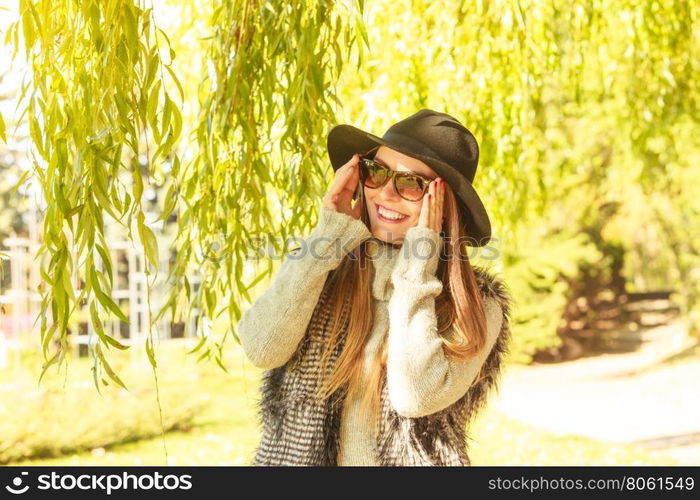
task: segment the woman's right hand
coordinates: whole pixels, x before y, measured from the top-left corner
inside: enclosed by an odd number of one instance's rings
[[[346,164],[336,170],[334,180],[332,185],[322,201],[322,205],[335,211],[349,215],[356,219],[360,219],[360,205],[359,200],[351,207],[352,198],[359,182],[359,155],[355,154]]]

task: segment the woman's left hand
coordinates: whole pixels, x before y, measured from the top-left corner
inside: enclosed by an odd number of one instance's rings
[[[443,215],[444,195],[445,183],[440,177],[431,182],[428,189],[428,193],[424,196],[418,223],[418,227],[427,227],[432,229],[439,234],[442,229]]]

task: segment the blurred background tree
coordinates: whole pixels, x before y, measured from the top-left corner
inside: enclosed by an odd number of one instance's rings
[[[11,143],[0,138],[0,242],[13,233],[26,235],[26,223],[21,216],[30,209],[25,190],[18,192],[16,188],[23,181],[22,177],[29,171],[24,152],[18,149],[17,144],[27,138],[22,135],[22,129],[16,123],[10,122],[5,124],[3,119],[3,126],[17,131],[12,138],[16,140]],[[8,78],[9,71],[7,70],[0,74],[0,103],[12,104],[15,100],[18,90],[11,85],[4,85]],[[21,161],[26,162],[23,169],[19,165]]]

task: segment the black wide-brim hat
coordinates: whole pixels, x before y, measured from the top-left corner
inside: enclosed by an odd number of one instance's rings
[[[333,127],[327,137],[327,148],[331,163],[335,171],[349,161],[356,152],[363,154],[377,146],[382,145],[419,160],[429,166],[443,179],[447,182],[457,197],[460,211],[465,221],[469,246],[485,246],[491,238],[491,224],[486,209],[472,184],[476,173],[479,157],[479,147],[474,135],[463,125],[450,115],[428,109],[423,109],[392,125],[381,138],[350,125],[344,124]]]

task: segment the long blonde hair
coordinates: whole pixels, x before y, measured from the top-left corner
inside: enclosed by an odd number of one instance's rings
[[[362,362],[363,350],[374,321],[374,303],[371,293],[372,266],[367,253],[367,245],[370,240],[365,240],[345,257],[337,268],[329,274],[325,287],[332,313],[331,328],[321,359],[322,373],[329,373],[330,354],[336,350],[342,337],[341,332],[346,327],[344,344],[331,373],[318,386],[317,397],[325,399],[347,384],[347,396],[358,395],[353,391],[362,391],[361,408],[375,418],[379,407],[387,356],[385,336],[371,369],[369,380],[360,387],[359,380],[363,369]],[[476,279],[465,248],[467,237],[465,225],[459,214],[457,201],[451,189],[445,186],[444,222],[443,227],[445,243],[437,269],[437,277],[443,282],[443,291],[436,297],[436,309],[438,333],[444,341],[443,349],[449,360],[460,361],[467,360],[483,348],[486,340],[486,323],[483,303]],[[361,203],[361,220],[370,228],[370,222],[361,184],[360,195],[356,203]],[[344,315],[344,304],[349,306]],[[448,331],[452,332],[448,339]]]

